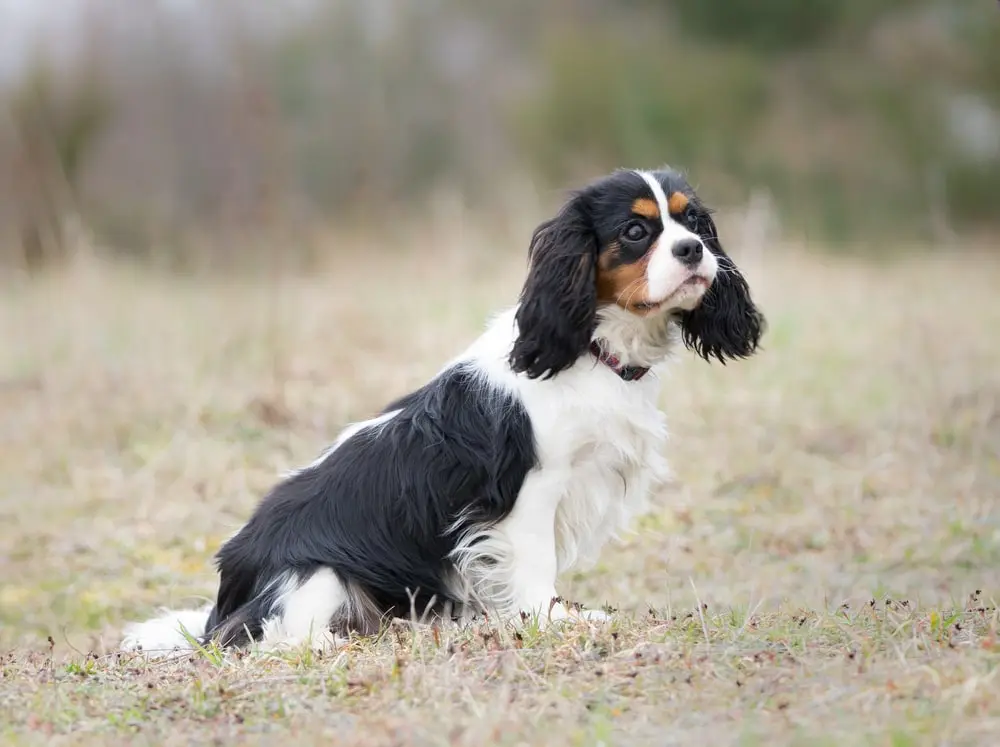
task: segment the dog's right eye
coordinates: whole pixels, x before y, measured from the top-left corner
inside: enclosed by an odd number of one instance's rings
[[[644,239],[648,234],[647,228],[641,223],[636,221],[627,225],[623,233],[623,238],[631,242],[638,242]]]

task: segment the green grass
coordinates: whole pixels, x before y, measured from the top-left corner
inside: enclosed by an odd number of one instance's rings
[[[158,606],[198,605],[215,590],[211,556],[282,470],[310,461],[342,426],[425,379],[478,332],[488,312],[514,300],[523,273],[523,250],[498,253],[496,243],[466,230],[461,243],[437,232],[381,259],[345,256],[314,276],[253,279],[167,278],[87,260],[30,283],[8,284],[0,295],[0,436],[0,736],[9,744],[117,742],[187,744],[194,741],[428,745],[839,744],[861,745],[990,744],[1000,729],[1000,343],[1000,260],[984,254],[916,255],[891,263],[820,259],[786,248],[740,257],[772,324],[759,357],[723,368],[680,356],[663,388],[676,480],[622,542],[608,546],[596,568],[566,575],[559,591],[570,599],[617,609],[613,624],[516,634],[488,623],[466,630],[426,630],[399,623],[374,640],[356,639],[336,654],[230,655],[211,649],[178,660],[151,662],[114,652],[124,622],[152,615]]]

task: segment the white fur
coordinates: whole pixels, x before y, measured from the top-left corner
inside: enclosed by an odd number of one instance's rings
[[[263,633],[257,647],[263,651],[298,648],[304,645],[323,651],[335,648],[343,643],[328,630],[329,622],[340,608],[349,601],[346,591],[331,569],[321,567],[303,583],[292,573],[281,575],[273,584],[280,586],[273,607],[277,612],[263,621]],[[161,610],[161,615],[141,623],[130,624],[125,629],[120,650],[142,652],[153,658],[169,658],[188,654],[195,649],[184,632],[196,639],[203,635],[212,606],[208,605],[200,610]]]
[[[196,639],[204,634],[207,620],[213,605],[209,605],[199,610],[174,610],[162,609],[160,616],[140,623],[132,623],[125,628],[120,649],[126,651],[141,651],[153,657],[169,657],[188,653],[193,649],[184,632]]]
[[[275,607],[283,611],[264,621],[261,649],[295,648],[306,644],[315,649],[323,650],[337,646],[338,642],[328,630],[329,624],[335,613],[348,602],[348,596],[343,586],[332,570],[328,568],[319,568],[303,583],[291,575],[284,579]]]
[[[699,286],[683,285],[693,275],[700,275],[709,282],[713,281],[718,270],[718,263],[714,255],[704,247],[701,262],[697,268],[687,268],[672,255],[673,246],[680,240],[693,239],[701,243],[700,237],[673,219],[669,211],[668,199],[661,185],[653,175],[645,172],[637,172],[646,182],[652,191],[657,202],[663,226],[663,230],[652,249],[647,267],[646,279],[650,302],[659,303],[670,299],[672,308],[692,309],[700,300],[706,288]]]

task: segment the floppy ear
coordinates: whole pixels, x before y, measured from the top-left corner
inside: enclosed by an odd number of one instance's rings
[[[685,345],[707,360],[715,358],[725,365],[727,359],[737,359],[749,357],[755,353],[762,335],[766,329],[766,319],[753,302],[747,282],[733,261],[722,249],[715,224],[707,214],[702,217],[699,233],[704,243],[718,260],[719,268],[715,279],[698,307],[681,315],[681,330]]]
[[[581,196],[577,195],[565,205],[555,217],[540,224],[533,233],[529,251],[529,272],[520,296],[520,304],[515,317],[519,331],[509,358],[512,369],[531,378],[550,378],[572,365],[588,348],[596,325],[596,269],[598,243]]]

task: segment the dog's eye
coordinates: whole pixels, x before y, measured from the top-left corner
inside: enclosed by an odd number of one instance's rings
[[[637,242],[643,240],[649,234],[647,229],[641,222],[631,222],[625,229],[623,233],[623,237],[630,242]]]
[[[696,210],[692,209],[688,209],[685,214],[685,222],[689,229],[693,230],[697,230],[698,224],[699,226],[700,217]]]

